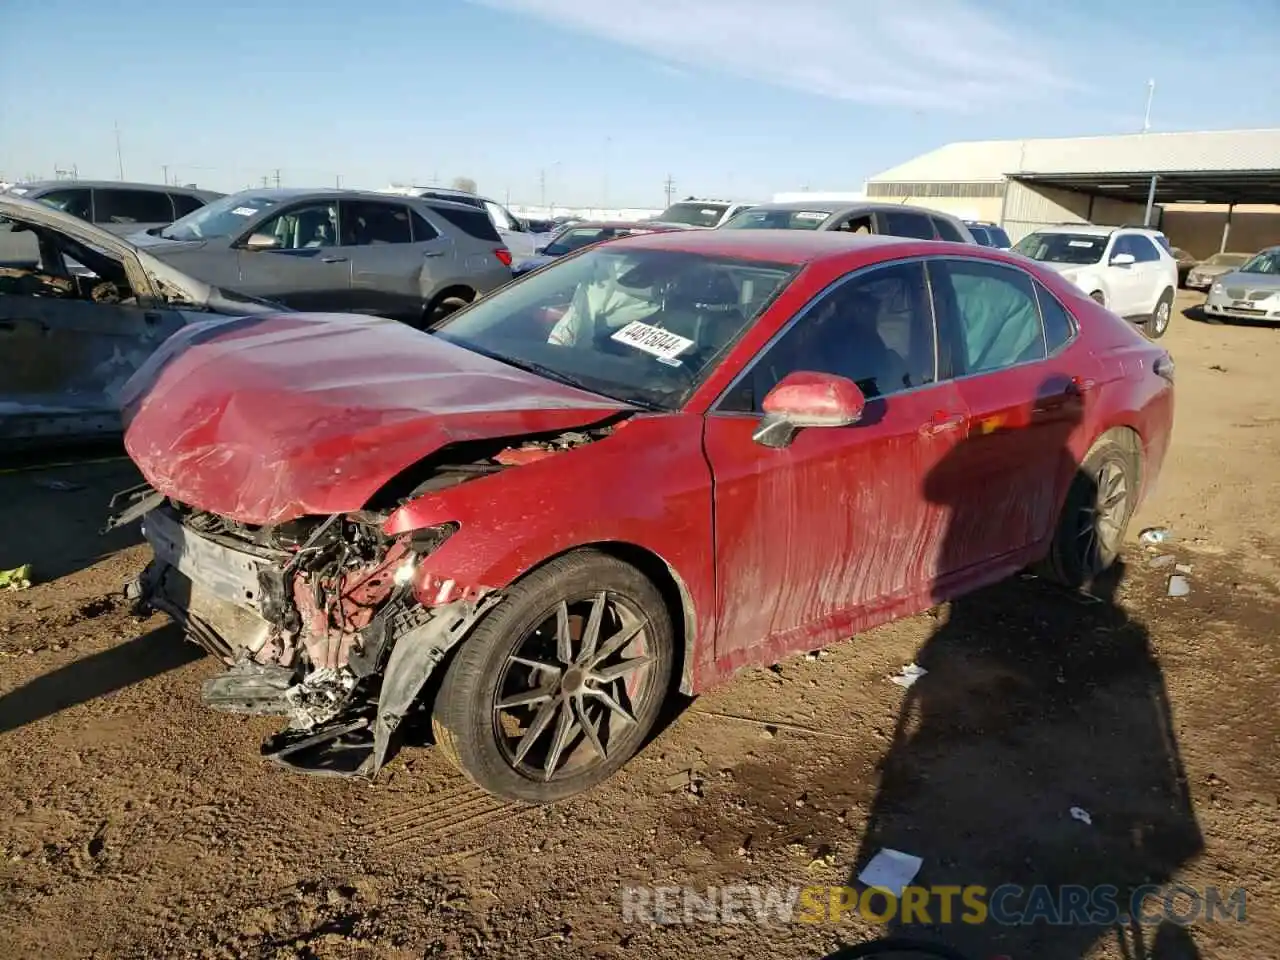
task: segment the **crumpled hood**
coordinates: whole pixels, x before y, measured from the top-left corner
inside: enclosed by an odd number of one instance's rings
[[[450,443],[571,429],[589,425],[629,406],[510,367],[390,320],[357,316],[293,313],[205,322],[189,326],[170,338],[126,384],[122,393],[128,453],[155,490],[184,503],[249,524],[272,524],[299,517],[360,510],[383,485],[412,464]]]

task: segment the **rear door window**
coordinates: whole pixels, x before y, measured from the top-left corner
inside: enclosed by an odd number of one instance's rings
[[[965,238],[960,232],[949,220],[939,217],[932,218],[933,225],[939,238],[945,241],[958,242],[966,242]]]
[[[342,246],[360,246],[390,244],[407,244],[413,242],[413,233],[407,207],[401,204],[387,203],[372,201],[342,201],[339,220],[342,228]]]
[[[173,208],[168,194],[163,192],[109,188],[95,188],[94,193],[94,222],[100,224],[169,223],[174,219]]]
[[[1035,289],[1044,328],[1047,352],[1052,354],[1072,339],[1075,333],[1075,323],[1065,307],[1040,283],[1036,282]]]
[[[930,262],[929,268],[940,336],[952,375],[957,376],[994,371],[1046,357],[1045,338],[1032,279],[1025,273],[1002,265],[977,261],[940,259]]]
[[[920,214],[903,211],[892,211],[883,211],[878,214],[882,227],[879,232],[890,235],[907,238],[934,239],[935,235],[933,226],[930,218]]]

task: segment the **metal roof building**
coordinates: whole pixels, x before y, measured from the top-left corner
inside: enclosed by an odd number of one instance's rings
[[[1244,204],[1280,204],[1280,129],[1135,134],[1116,136],[951,143],[870,178],[865,187],[869,198],[919,202],[974,219],[1000,221],[1015,239],[1046,223],[1085,221],[1104,223],[1161,222],[1164,205],[1214,204],[1227,206],[1218,214],[1223,227],[1222,246],[1227,244],[1233,206]]]

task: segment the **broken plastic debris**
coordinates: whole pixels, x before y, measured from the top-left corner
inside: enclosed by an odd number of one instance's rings
[[[1193,567],[1191,564],[1176,564],[1174,569],[1177,574],[1186,574],[1188,575],[1192,573]]]
[[[888,891],[896,897],[900,897],[904,889],[913,880],[923,864],[922,858],[885,847],[875,854],[858,876],[858,880],[867,886]]]
[[[1092,820],[1090,814],[1082,808],[1077,806],[1072,806],[1069,812],[1072,818],[1087,825],[1092,825]]]
[[[1138,537],[1143,544],[1152,545],[1168,542],[1171,538],[1171,533],[1167,528],[1161,527],[1154,527],[1143,529]]]
[[[7,570],[0,570],[0,589],[15,590],[25,590],[31,586],[31,564],[26,564]]]
[[[1149,566],[1156,568],[1164,568],[1174,563],[1175,557],[1170,554],[1156,556],[1150,559]]]
[[[1190,584],[1186,577],[1181,575],[1174,575],[1169,578],[1167,595],[1170,597],[1180,597],[1187,596],[1190,592]]]
[[[910,688],[921,677],[925,675],[928,671],[913,662],[903,666],[900,674],[890,677],[890,681],[905,688]]]

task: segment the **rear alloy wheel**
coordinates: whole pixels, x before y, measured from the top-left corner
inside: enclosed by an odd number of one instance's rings
[[[1160,339],[1165,333],[1170,325],[1174,296],[1172,290],[1166,289],[1162,295],[1148,321],[1144,326],[1144,332],[1150,340]]]
[[[1132,436],[1108,433],[1096,442],[1076,471],[1044,568],[1047,576],[1071,588],[1086,588],[1113,564],[1119,553],[1137,498],[1139,477],[1136,441]]]
[[[657,718],[669,688],[674,658],[674,633],[665,604],[656,586],[635,568],[606,554],[586,550],[555,559],[517,583],[464,641],[446,673],[434,707],[433,724],[438,745],[466,775],[489,793],[510,800],[544,804],[576,794],[608,778],[640,748]]]

